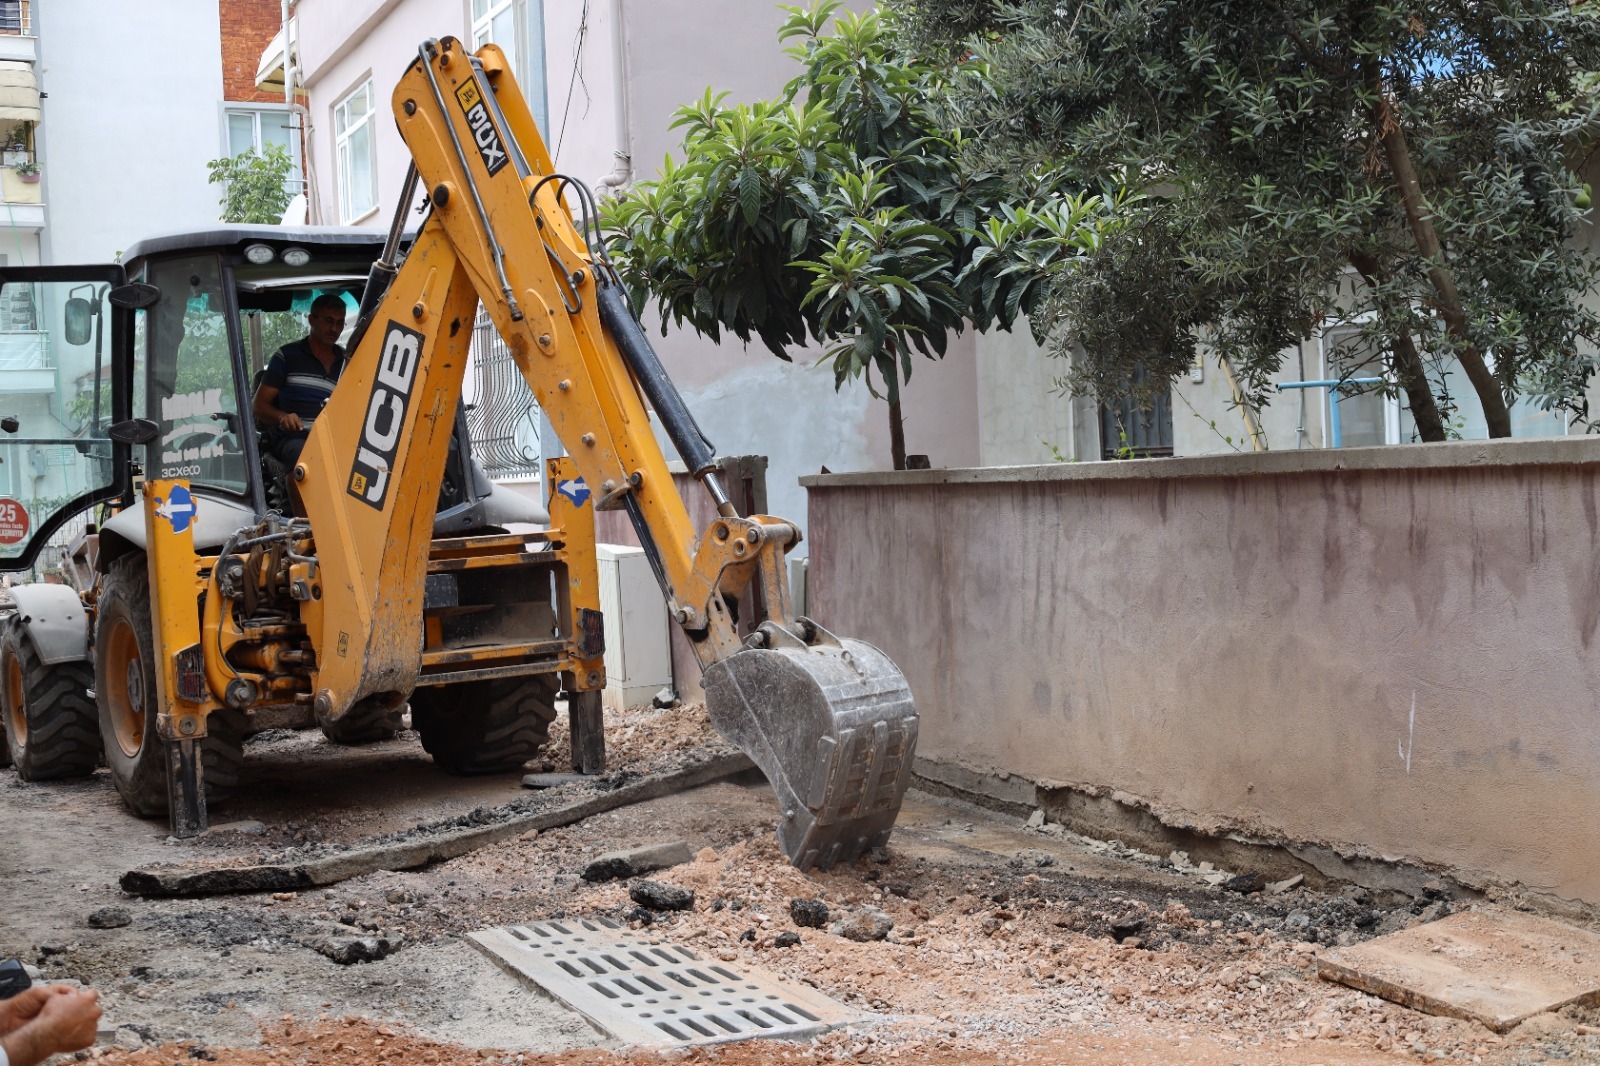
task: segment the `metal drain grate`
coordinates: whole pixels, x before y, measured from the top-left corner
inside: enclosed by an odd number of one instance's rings
[[[763,971],[704,959],[686,947],[636,933],[606,918],[584,918],[495,928],[467,934],[472,942],[508,971],[583,1014],[609,1035],[631,1044],[690,1046],[764,1037],[803,1038],[859,1020],[864,1016],[811,989],[794,985]]]

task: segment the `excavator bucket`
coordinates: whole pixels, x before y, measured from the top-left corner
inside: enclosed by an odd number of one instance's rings
[[[778,835],[784,854],[800,869],[831,867],[886,844],[912,773],[918,721],[907,682],[895,664],[878,649],[855,639],[840,639],[802,618],[798,626],[815,637],[807,643],[770,621],[759,627],[766,647],[745,649],[706,668],[703,680],[710,719],[723,736],[747,753],[767,776],[782,807]]]

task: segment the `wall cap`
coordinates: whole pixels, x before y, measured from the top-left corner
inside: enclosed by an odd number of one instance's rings
[[[1127,461],[1068,462],[1039,465],[902,471],[878,471],[811,475],[800,478],[800,484],[808,489],[1108,480],[1153,480],[1279,475],[1329,472],[1447,470],[1600,464],[1600,435],[1529,440],[1470,441],[1341,449],[1314,449]]]

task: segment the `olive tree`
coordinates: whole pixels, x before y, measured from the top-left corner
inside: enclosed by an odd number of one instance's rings
[[[1066,167],[1092,182],[1127,178],[1150,192],[1083,262],[1054,276],[1045,314],[1062,342],[1078,347],[1080,384],[1112,388],[1140,366],[1162,389],[1191,363],[1202,340],[1237,367],[1252,405],[1260,406],[1286,350],[1332,316],[1361,322],[1427,440],[1447,435],[1436,392],[1444,370],[1458,364],[1473,386],[1492,437],[1510,435],[1509,403],[1520,394],[1582,414],[1600,325],[1584,298],[1596,288],[1596,261],[1572,242],[1589,202],[1575,172],[1598,124],[1592,72],[1600,69],[1600,4],[1577,0],[891,0],[914,43],[931,54],[975,57],[989,76],[954,84],[949,114],[966,129],[966,165],[999,172]]]

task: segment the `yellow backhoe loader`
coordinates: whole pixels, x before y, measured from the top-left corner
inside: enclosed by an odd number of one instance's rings
[[[241,737],[273,716],[298,709],[338,741],[384,734],[408,701],[424,746],[449,771],[512,769],[546,739],[558,684],[569,700],[575,759],[586,773],[604,765],[600,715],[603,639],[593,548],[593,509],[624,509],[702,667],[711,721],[765,771],[780,804],[778,835],[785,854],[802,869],[850,859],[887,840],[910,776],[918,722],[903,674],[875,647],[833,634],[792,610],[783,557],[801,538],[788,520],[736,513],[717,477],[714,451],[656,359],[607,259],[591,191],[555,169],[501,52],[491,45],[471,54],[452,38],[425,42],[393,94],[394,115],[413,160],[389,236],[244,227],[143,243],[121,267],[0,269],[0,317],[23,306],[38,321],[62,321],[58,380],[76,360],[75,390],[7,398],[18,420],[0,420],[0,566],[58,568],[76,584],[18,586],[0,641],[0,686],[9,755],[29,778],[92,770],[99,747],[125,800],[142,814],[166,810],[180,836],[206,827],[206,796],[237,785]],[[347,293],[358,311],[346,367],[292,469],[275,470],[261,447],[248,398],[265,351],[263,322],[324,292]],[[463,381],[480,305],[569,454],[546,462],[550,514],[495,490],[474,464],[462,409]],[[706,530],[694,530],[651,427],[651,412],[720,513]],[[42,554],[93,506],[114,513],[59,560]],[[758,617],[737,623],[728,604],[753,588]],[[427,211],[414,237],[403,230],[420,193]],[[31,497],[17,474],[40,468]]]

